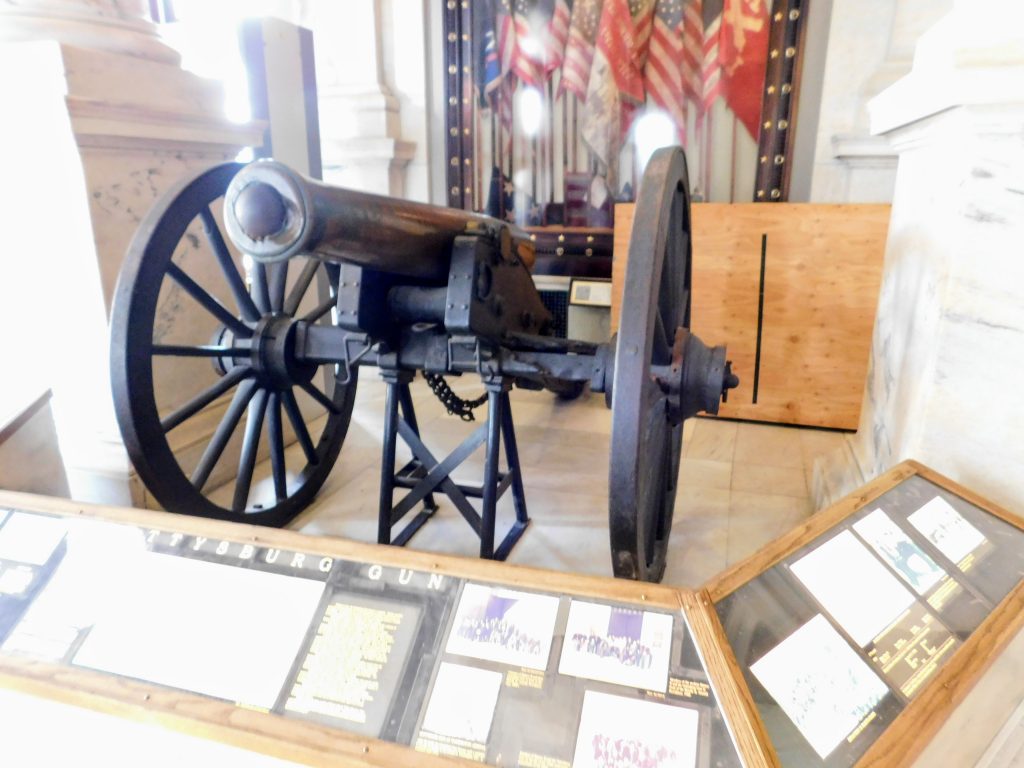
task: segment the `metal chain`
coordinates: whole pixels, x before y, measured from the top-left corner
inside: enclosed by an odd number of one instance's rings
[[[437,398],[451,415],[456,415],[464,421],[475,421],[474,410],[487,402],[489,396],[486,392],[478,398],[471,400],[465,400],[458,396],[450,387],[443,376],[426,372],[423,373],[424,378]]]

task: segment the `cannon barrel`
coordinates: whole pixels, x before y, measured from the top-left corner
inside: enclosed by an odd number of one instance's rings
[[[512,244],[521,259],[532,267],[534,255],[533,244],[525,234],[496,219],[460,210],[345,189],[314,181],[277,162],[266,160],[250,164],[236,175],[226,191],[224,219],[228,236],[240,249],[261,263],[277,262],[301,253],[310,253],[331,261],[345,261],[403,276],[437,280],[447,279],[451,246],[455,237],[472,231],[510,229]]]

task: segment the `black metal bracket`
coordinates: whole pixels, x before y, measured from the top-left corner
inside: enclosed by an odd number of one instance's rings
[[[510,380],[500,377],[485,383],[488,394],[488,421],[475,430],[447,457],[439,462],[421,440],[409,386],[414,374],[401,370],[386,370],[381,373],[387,385],[378,526],[378,543],[404,546],[438,509],[432,495],[437,490],[448,497],[480,539],[480,558],[505,560],[529,524],[519,458],[508,393],[511,387]],[[486,445],[484,476],[481,485],[457,483],[450,476],[481,445]],[[516,519],[496,550],[494,544],[497,501],[511,486]],[[395,456],[398,436],[402,438],[413,454],[413,458],[395,472]],[[422,501],[422,510],[393,537],[392,531]],[[507,468],[504,472],[499,469],[499,451],[503,442]],[[395,488],[407,489],[408,493],[394,504]],[[481,498],[481,511],[477,511],[469,498]]]

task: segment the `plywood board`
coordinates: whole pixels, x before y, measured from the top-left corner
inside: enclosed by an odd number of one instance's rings
[[[726,417],[847,429],[857,428],[879,289],[889,214],[888,205],[768,204],[701,204],[693,205],[693,299],[692,330],[710,345],[725,344],[741,383],[719,413]],[[634,205],[619,204],[616,209],[615,247],[613,265],[612,327],[616,329],[626,268]],[[757,366],[759,302],[764,291],[761,319],[760,362]],[[764,258],[764,278],[761,283],[762,251]]]
[[[857,429],[880,284],[889,213],[886,205],[805,205],[761,206],[746,204],[742,209],[778,208],[778,218],[762,223],[767,236],[767,249],[759,399],[751,408],[740,398],[731,399],[727,413],[743,418],[758,412],[762,419],[799,424]]]

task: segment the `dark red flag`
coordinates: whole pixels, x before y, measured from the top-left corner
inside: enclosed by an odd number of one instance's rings
[[[654,0],[605,0],[597,35],[597,43],[583,116],[582,133],[585,142],[603,166],[602,172],[610,189],[616,189],[619,151],[636,111],[645,101],[643,71],[652,24]]]
[[[622,96],[636,104],[642,104],[645,99],[643,72],[653,17],[654,0],[605,0],[601,21],[598,31],[597,45],[606,57],[619,92]]]
[[[768,54],[769,18],[765,0],[724,0],[720,35],[718,44],[721,69],[721,88],[723,97],[753,138],[757,139],[763,88]]]

